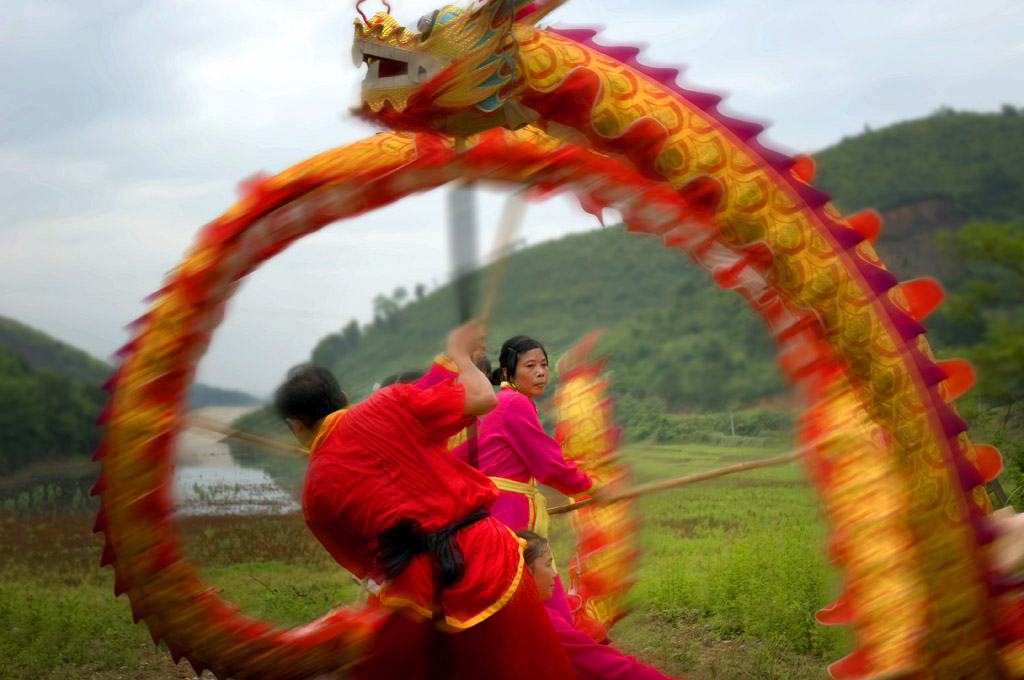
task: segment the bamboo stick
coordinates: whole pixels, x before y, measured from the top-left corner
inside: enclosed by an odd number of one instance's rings
[[[602,500],[600,504],[608,504],[658,491],[669,489],[745,471],[781,465],[796,460],[802,453],[798,451],[781,456],[747,462],[681,477],[636,485]],[[206,418],[194,416],[190,416],[189,421],[190,426],[208,430],[279,452],[308,456],[308,452],[303,448],[243,432]],[[591,498],[577,502],[553,507],[548,510],[549,515],[564,514],[595,503],[595,499]]]
[[[645,494],[686,485],[739,472],[785,464],[795,460],[800,456],[801,452],[797,451],[786,455],[742,463],[717,469],[676,478],[636,485],[600,501],[602,505],[639,496]],[[561,514],[573,511],[594,503],[596,499],[590,498],[577,502],[554,507],[548,510],[549,515]]]
[[[506,199],[492,248],[491,257],[493,268],[479,320],[480,325],[485,329],[495,309],[503,275],[505,260],[509,254],[511,243],[521,227],[525,213],[526,204],[520,196],[521,190],[509,195]]]
[[[251,434],[231,428],[219,422],[199,416],[188,416],[189,425],[221,434],[227,437],[242,440],[278,452],[302,455],[308,458],[309,452],[304,448]]]

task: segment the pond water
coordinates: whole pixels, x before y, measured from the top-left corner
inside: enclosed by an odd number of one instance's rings
[[[305,459],[300,456],[283,456],[239,448],[233,453],[220,434],[190,427],[179,433],[176,442],[173,494],[176,514],[184,516],[207,515],[239,515],[284,514],[299,511],[298,495],[305,469]],[[99,472],[99,466],[86,460],[56,462],[37,466],[0,480],[0,512],[15,512],[22,515],[50,514],[85,511],[95,512],[98,506],[97,499],[89,496],[89,492]],[[201,416],[227,424],[247,409],[230,408],[201,409]]]
[[[231,450],[220,434],[193,427],[180,433],[177,441],[174,492],[177,515],[227,515],[282,514],[298,511],[299,506],[294,495],[285,490],[260,464],[243,464],[233,456]],[[243,413],[247,409],[210,408],[200,410],[197,415],[226,424]],[[301,456],[294,463],[300,464]]]
[[[229,515],[284,514],[297,511],[300,507],[292,495],[281,488],[264,470],[235,464],[228,466],[179,465],[175,470],[174,485],[174,496],[177,515]]]

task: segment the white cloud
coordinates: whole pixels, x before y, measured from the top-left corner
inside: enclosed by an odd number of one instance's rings
[[[0,229],[0,312],[37,326],[98,355],[107,355],[126,339],[121,327],[142,312],[141,298],[155,289],[201,227],[229,205],[237,182],[260,170],[277,171],[315,153],[373,133],[369,126],[342,115],[355,102],[360,74],[348,59],[354,3],[205,0],[106,3],[93,7],[74,1],[0,2],[8,20],[0,26],[0,63],[19,65],[0,77],[0,107],[0,197],[5,203],[4,228]],[[640,59],[649,64],[687,66],[682,79],[687,87],[732,93],[723,108],[742,117],[775,120],[770,136],[790,149],[818,149],[862,128],[928,114],[938,106],[990,110],[1024,90],[1023,4],[1005,1],[950,2],[945,0],[789,2],[647,0],[624,6],[619,0],[573,0],[551,17],[558,24],[608,26],[598,39],[609,44],[650,44]],[[206,382],[266,393],[289,365],[305,358],[318,339],[353,317],[368,321],[374,294],[446,279],[449,269],[442,195],[436,191],[327,229],[302,241],[254,273],[239,291],[199,373]],[[523,235],[533,242],[596,224],[561,198],[552,203],[529,209]],[[394,0],[395,14],[406,26],[441,3],[435,0]],[[490,245],[501,202],[492,194],[481,201],[482,245]],[[368,14],[383,7],[366,2]]]

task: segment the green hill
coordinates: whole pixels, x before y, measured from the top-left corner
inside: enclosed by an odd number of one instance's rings
[[[97,384],[89,384],[68,378],[51,369],[33,367],[13,351],[0,346],[0,463],[0,473],[6,473],[29,464],[77,457],[82,459],[93,451],[98,439],[98,429],[93,424],[102,407],[106,397]]]
[[[938,196],[951,197],[957,208],[972,219],[1020,220],[1024,213],[1024,110],[1006,106],[1001,113],[969,113],[942,109],[930,117],[904,122],[849,138],[816,154],[818,169],[815,184],[832,195],[837,206],[847,213],[870,207],[880,211]]]
[[[675,408],[694,408],[704,404],[723,407],[729,400],[748,404],[778,391],[781,384],[773,368],[764,368],[774,354],[756,319],[741,299],[708,288],[705,273],[696,269],[680,252],[668,250],[653,238],[623,233],[620,226],[587,233],[572,235],[511,254],[506,262],[501,293],[489,327],[491,354],[495,356],[504,338],[523,333],[542,339],[554,360],[584,335],[597,329],[609,329],[600,346],[616,355],[616,384],[619,392],[643,396],[655,393]],[[450,284],[404,307],[393,305],[362,330],[352,323],[342,332],[324,338],[313,352],[313,360],[335,370],[351,396],[364,397],[375,383],[393,373],[425,367],[443,345],[446,334],[456,322],[454,288]],[[478,289],[490,279],[491,268],[485,268],[473,277]]]
[[[614,354],[615,391],[637,397],[657,397],[672,411],[751,406],[784,390],[774,362],[775,351],[758,321],[739,297],[719,291],[704,272],[650,238],[622,234],[620,227],[569,236],[512,254],[507,262],[501,297],[489,331],[492,356],[506,336],[524,332],[544,341],[554,356],[591,330],[606,328],[601,348]],[[1024,174],[1016,170],[1024,165],[1024,116],[1009,108],[1001,115],[945,112],[847,139],[817,155],[819,185],[834,193],[836,202],[849,212],[867,206],[887,209],[945,196],[971,218],[1024,215]],[[393,373],[425,366],[455,321],[454,289],[450,284],[401,307],[402,298],[378,297],[376,321],[361,329],[355,321],[319,342],[311,359],[336,371],[349,393],[358,398],[368,393],[373,383]],[[889,236],[901,248],[906,249],[905,232]],[[486,268],[475,278],[477,288],[491,276]],[[900,229],[936,229],[932,223]],[[887,237],[884,228],[878,244],[884,252]],[[944,224],[941,213],[931,221]]]
[[[112,373],[112,366],[27,325],[0,316],[0,473],[6,473],[33,463],[80,458],[90,455],[98,440],[99,429],[93,425],[107,397],[100,387]],[[243,392],[195,384],[189,391],[189,406],[194,409],[209,405],[226,406],[256,404],[259,400]]]
[[[73,381],[102,386],[112,372],[111,366],[74,347],[66,344],[44,333],[10,318],[0,317],[0,348],[5,348],[19,356],[29,365],[36,368],[48,368]]]
[[[71,381],[96,386],[102,385],[113,372],[112,366],[79,349],[67,344],[31,327],[9,318],[0,317],[0,348],[5,348],[23,360],[31,367],[39,369],[48,369]],[[196,383],[191,386],[189,394],[189,408],[201,408],[207,406],[236,406],[257,404],[261,400],[243,391],[214,387],[200,383]]]

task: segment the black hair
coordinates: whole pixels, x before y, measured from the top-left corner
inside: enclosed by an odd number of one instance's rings
[[[501,349],[499,357],[499,366],[491,372],[490,377],[492,384],[499,385],[504,380],[511,382],[516,370],[520,355],[535,349],[540,349],[544,354],[545,360],[549,359],[546,350],[539,341],[524,335],[519,335],[506,340]]]
[[[301,364],[290,369],[285,380],[275,392],[274,401],[275,408],[282,419],[295,418],[302,422],[306,427],[311,428],[320,420],[330,414],[348,406],[348,401],[337,380],[329,370],[314,364]]]
[[[523,539],[527,542],[523,552],[523,558],[527,567],[532,569],[533,562],[541,555],[543,551],[548,545],[547,539],[531,531],[523,529],[515,532],[517,536]]]

